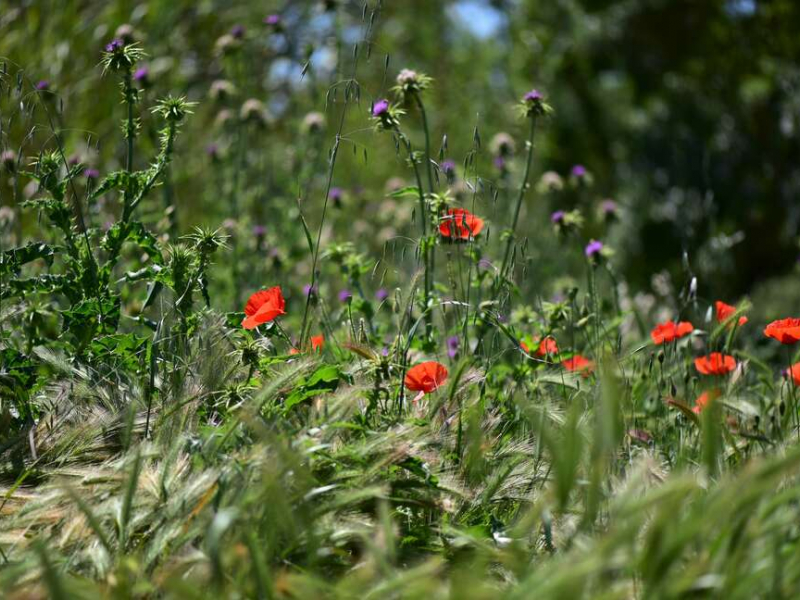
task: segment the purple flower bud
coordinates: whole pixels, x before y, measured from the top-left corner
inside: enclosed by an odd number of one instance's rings
[[[254,236],[259,237],[263,237],[266,233],[266,227],[262,225],[258,224],[257,224],[253,226],[252,231]]]
[[[337,202],[341,200],[344,194],[343,189],[338,187],[332,187],[329,192],[329,198],[335,202]]]
[[[372,110],[372,117],[378,118],[383,116],[388,113],[389,105],[389,101],[385,99],[381,99],[374,103]]]
[[[35,85],[36,90],[41,91],[47,91],[50,87],[50,83],[46,80],[41,80]]]
[[[532,89],[532,90],[528,92],[522,97],[525,102],[531,102],[543,100],[544,96],[536,89]]]
[[[452,336],[447,339],[448,355],[451,359],[455,357],[458,352],[459,346],[459,336]]]
[[[586,176],[587,172],[586,168],[582,165],[578,164],[573,166],[571,170],[571,176],[578,178],[582,178]]]
[[[598,254],[603,250],[603,246],[602,242],[596,240],[592,240],[585,248],[585,255],[590,258],[591,258]]]
[[[99,178],[100,174],[98,170],[93,168],[88,168],[84,170],[83,175],[89,180],[94,180],[98,178]]]
[[[375,298],[380,302],[384,301],[389,295],[389,292],[384,288],[379,288],[375,293]]]
[[[263,22],[268,25],[273,26],[278,26],[281,22],[281,17],[276,14],[271,14],[264,18]]]
[[[456,164],[453,160],[447,159],[442,162],[440,166],[442,172],[446,175],[450,175],[454,174],[456,168]]]
[[[133,80],[140,83],[146,83],[149,77],[149,71],[148,67],[140,67],[135,71],[133,76]]]
[[[237,39],[242,39],[244,35],[245,31],[244,25],[237,24],[232,28],[230,32],[231,36]]]
[[[551,214],[551,222],[555,224],[559,224],[562,223],[565,217],[565,211],[561,210],[557,210]]]
[[[608,199],[601,202],[601,211],[606,215],[614,215],[617,211],[617,204],[612,200]]]
[[[118,38],[115,38],[105,46],[106,52],[116,52],[120,50],[124,47],[124,41]]]
[[[352,295],[350,291],[346,289],[342,289],[338,294],[338,298],[340,302],[348,302],[352,297]]]

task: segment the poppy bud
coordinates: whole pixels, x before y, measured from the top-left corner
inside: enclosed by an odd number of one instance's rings
[[[663,351],[659,351],[658,355],[657,356],[659,363],[663,364],[665,360],[665,354]]]

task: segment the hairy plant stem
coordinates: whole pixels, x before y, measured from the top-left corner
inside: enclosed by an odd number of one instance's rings
[[[430,143],[430,135],[426,112],[419,92],[415,92],[414,96],[421,115],[422,122],[425,139],[425,158],[427,178],[428,180],[429,191],[432,195],[435,192],[432,169]],[[429,304],[432,285],[435,275],[435,243],[431,243],[429,251],[426,251],[426,266],[425,270],[426,276],[426,308]],[[432,326],[432,315],[429,311],[426,321],[426,333],[430,338]]]

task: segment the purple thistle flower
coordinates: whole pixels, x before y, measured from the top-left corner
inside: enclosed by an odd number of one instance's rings
[[[349,290],[345,289],[342,289],[338,294],[338,298],[340,302],[347,302],[352,298],[352,294]]]
[[[562,223],[565,217],[565,211],[561,210],[557,210],[551,214],[550,218],[552,223],[557,224]]]
[[[590,258],[591,258],[598,254],[602,251],[603,247],[602,242],[596,240],[592,240],[585,248],[585,255]]]
[[[230,33],[234,38],[239,39],[243,38],[245,31],[244,25],[237,24],[231,29]]]
[[[253,235],[257,237],[263,237],[266,233],[266,227],[263,225],[257,224],[253,226],[252,231]]]
[[[135,71],[133,76],[133,80],[137,82],[144,83],[148,80],[149,76],[149,71],[148,67],[140,67]]]
[[[99,178],[100,174],[98,170],[93,168],[88,168],[84,170],[83,175],[89,180],[93,180]]]
[[[447,159],[442,162],[440,166],[441,170],[444,174],[449,175],[454,174],[456,168],[456,164],[453,160]]]
[[[50,87],[50,83],[46,80],[41,80],[36,84],[35,89],[39,91],[47,91]]]
[[[123,40],[119,39],[120,38],[115,38],[105,46],[106,52],[115,52],[123,48],[124,44]]]
[[[335,202],[337,202],[341,200],[344,194],[344,189],[337,187],[332,187],[329,192],[329,198]]]
[[[382,349],[381,354],[385,357],[389,355],[389,348],[386,346],[385,345]]]
[[[525,102],[531,102],[543,100],[544,96],[536,89],[532,89],[532,90],[528,92],[522,97]]]
[[[493,159],[493,164],[497,169],[502,171],[505,170],[506,166],[506,161],[504,157],[499,155]]]
[[[459,346],[459,336],[452,336],[447,339],[448,355],[451,359],[455,357],[458,352]]]
[[[389,292],[384,288],[379,288],[375,293],[375,298],[380,302],[384,301],[389,295]]]
[[[275,26],[279,25],[281,21],[281,17],[277,14],[271,14],[264,18],[263,22],[268,25]]]
[[[388,113],[389,105],[389,101],[385,99],[381,99],[374,103],[372,110],[372,117],[379,118],[383,116]]]
[[[582,178],[586,176],[587,172],[586,168],[583,165],[577,164],[571,168],[571,176],[578,178]]]
[[[316,286],[312,286],[309,284],[307,284],[303,286],[303,293],[305,297],[316,295],[317,291],[317,290]]]
[[[608,199],[601,202],[601,211],[606,215],[611,215],[617,213],[617,204],[612,200]]]

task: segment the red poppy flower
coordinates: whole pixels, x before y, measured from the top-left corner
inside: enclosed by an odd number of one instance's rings
[[[244,311],[247,317],[243,320],[242,325],[245,329],[253,329],[262,324],[272,321],[277,317],[285,314],[285,301],[280,287],[278,286],[266,290],[262,290],[251,295],[246,305]]]
[[[694,329],[693,325],[689,322],[677,322],[671,321],[658,324],[651,332],[651,337],[655,345],[671,342],[691,333]]]
[[[433,392],[444,383],[448,376],[448,371],[444,365],[435,361],[428,361],[416,365],[407,371],[404,381],[405,387],[412,391],[420,391],[425,394]]]
[[[800,386],[800,363],[796,363],[790,367],[787,371],[787,375],[791,377],[793,381],[796,386]]]
[[[310,338],[311,348],[313,350],[317,350],[321,348],[324,344],[324,335],[319,335],[317,336],[313,336]],[[290,355],[295,355],[301,352],[296,348],[291,348],[289,352]]]
[[[720,395],[720,391],[716,389],[712,389],[714,390],[704,392],[695,400],[695,404],[692,410],[695,414],[700,414],[708,405],[711,401],[715,399]]]
[[[729,319],[736,311],[735,307],[718,300],[715,302],[716,314],[716,318],[719,323],[722,323]],[[748,318],[744,316],[741,316],[738,321],[738,325],[742,326],[748,322]]]
[[[564,360],[560,363],[569,371],[582,373],[584,377],[588,376],[594,369],[594,362],[580,355],[576,355],[571,358]]]
[[[695,359],[695,367],[701,374],[708,375],[724,375],[735,369],[737,363],[734,357],[729,355],[725,355],[715,351],[708,356],[699,357]]]
[[[447,215],[442,218],[439,227],[440,234],[446,238],[467,240],[478,235],[484,226],[484,220],[470,213],[467,209],[459,208],[452,208],[447,211]]]
[[[794,344],[800,340],[800,318],[787,318],[774,321],[765,328],[764,333],[767,337],[771,337],[779,341],[783,344]]]
[[[537,345],[534,354],[540,357],[544,357],[550,354],[556,354],[559,352],[556,341],[552,336],[548,336],[543,339],[539,338],[534,338],[533,342]],[[520,346],[526,353],[530,353],[530,350],[528,346],[525,342],[520,342]]]

